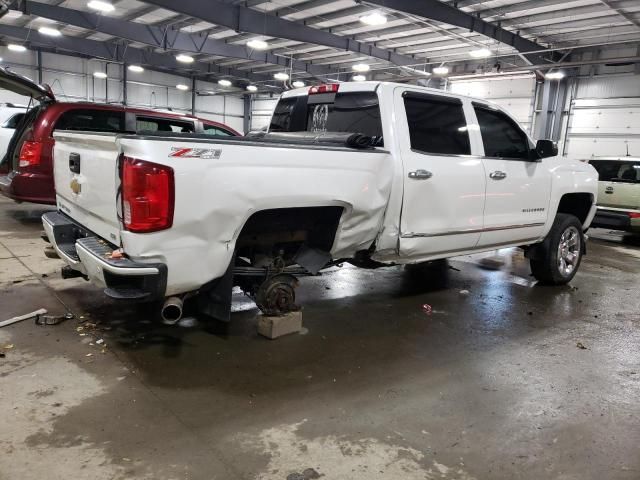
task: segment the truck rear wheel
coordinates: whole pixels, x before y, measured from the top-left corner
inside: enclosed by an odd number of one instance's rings
[[[569,214],[558,213],[551,229],[542,245],[541,251],[530,262],[532,272],[535,278],[544,284],[557,285],[564,285],[571,281],[575,275],[581,262],[583,252],[584,240],[582,225],[577,217]]]

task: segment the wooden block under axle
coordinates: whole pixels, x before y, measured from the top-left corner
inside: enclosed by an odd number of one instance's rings
[[[281,316],[268,316],[260,315],[258,319],[258,333],[270,339],[275,339],[289,334],[301,332],[302,326],[302,311],[294,311]]]

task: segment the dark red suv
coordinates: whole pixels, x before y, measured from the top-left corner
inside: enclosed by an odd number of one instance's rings
[[[118,105],[99,104],[84,102],[75,103],[57,102],[50,88],[33,83],[30,79],[8,71],[0,66],[0,87],[30,97],[36,105],[27,112],[17,127],[6,152],[0,152],[0,157],[4,155],[0,161],[0,193],[17,201],[50,204],[56,204],[53,174],[53,161],[54,131],[67,130],[109,132],[135,132],[152,131],[199,133],[228,136],[239,136],[238,132],[223,124],[190,116],[161,111],[131,108]]]

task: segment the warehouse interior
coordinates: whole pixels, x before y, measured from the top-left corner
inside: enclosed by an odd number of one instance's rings
[[[198,142],[209,127],[250,139],[265,136],[281,97],[327,85],[347,90],[373,81],[491,103],[517,121],[533,142],[547,139],[557,143],[557,162],[595,165],[593,211],[603,208],[625,217],[626,224],[587,224],[584,255],[577,274],[567,285],[547,286],[532,276],[527,249],[500,247],[451,255],[410,266],[400,262],[369,270],[337,259],[326,269],[299,277],[296,290],[303,325],[292,334],[269,340],[259,333],[260,311],[253,296],[234,286],[229,322],[210,322],[188,313],[178,321],[163,322],[151,307],[113,299],[81,275],[64,279],[65,261],[44,254],[52,238],[43,241],[43,213],[71,214],[54,200],[44,202],[1,192],[0,209],[0,479],[246,479],[277,480],[346,479],[640,479],[640,121],[640,0],[0,0],[0,115],[0,146],[3,157],[18,142],[10,116],[32,108],[34,99],[7,89],[3,76],[16,74],[50,93],[58,104],[94,104],[176,123],[170,140]],[[204,175],[195,201],[173,215],[204,208],[206,191],[245,192],[227,181],[208,185]],[[597,162],[631,165],[630,176],[606,183]],[[233,147],[233,142],[212,147],[218,137],[206,140],[206,154],[217,160]],[[579,188],[581,179],[558,168],[553,174]],[[628,192],[624,201],[606,206],[614,190]],[[249,171],[244,176],[251,191],[264,188]],[[0,166],[0,184],[16,175]],[[380,120],[398,130],[394,114]],[[279,165],[278,178],[287,183],[289,173]],[[534,180],[524,180],[515,190],[527,190]],[[31,314],[45,308],[51,321]],[[51,161],[65,139],[57,138]],[[376,149],[394,153],[390,143]],[[238,155],[239,168],[250,159]]]

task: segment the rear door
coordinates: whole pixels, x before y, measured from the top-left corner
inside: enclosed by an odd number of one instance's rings
[[[473,106],[482,139],[484,154],[483,161],[486,174],[486,199],[484,217],[484,229],[479,242],[479,246],[488,247],[536,239],[542,235],[548,214],[551,186],[551,175],[548,167],[532,156],[533,144],[517,122],[500,110],[484,104],[473,102]]]
[[[119,151],[115,133],[76,133],[60,130],[55,133],[54,162],[54,173],[58,208],[88,229],[100,236],[116,244],[120,242],[120,224],[117,206],[118,190],[120,183],[118,171]]]
[[[640,159],[622,159],[609,159],[591,160],[589,163],[598,171],[599,176],[598,207],[628,210],[640,210]]]
[[[456,97],[430,94],[398,88],[394,95],[395,111],[398,115],[398,140],[403,164],[404,192],[401,220],[400,252],[402,256],[415,258],[473,249],[478,241],[483,227],[483,212],[485,197],[485,176],[481,158],[472,154],[472,145],[463,101]]]

